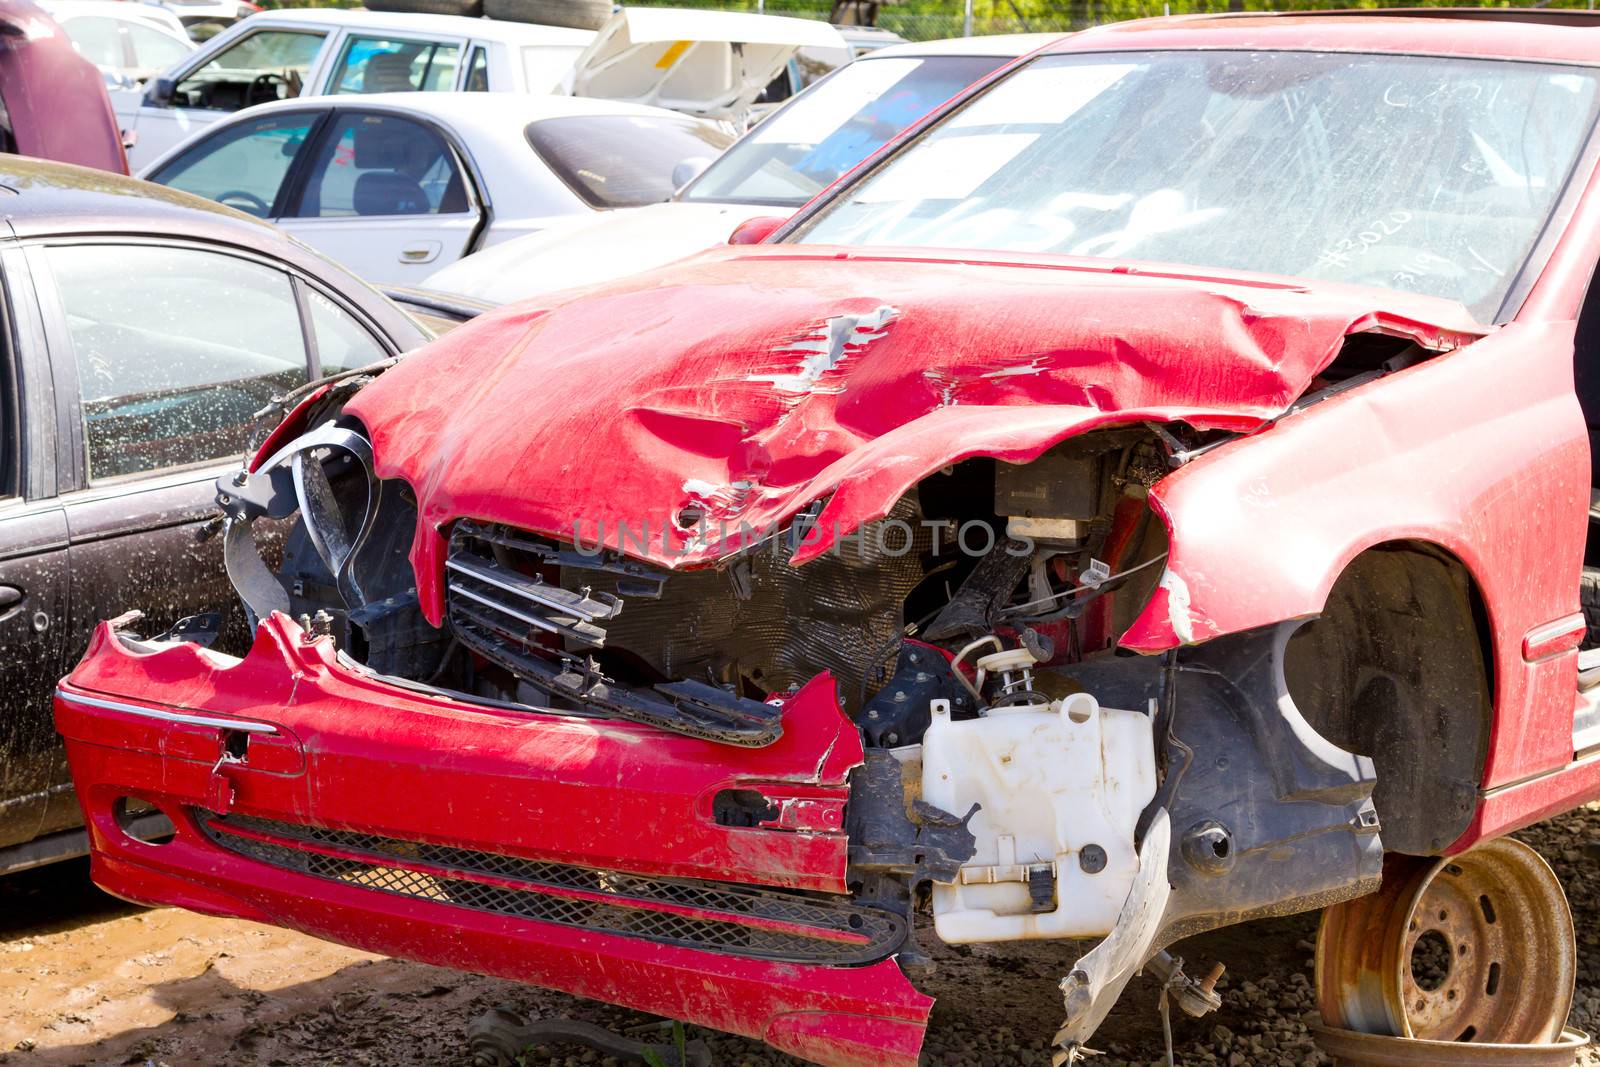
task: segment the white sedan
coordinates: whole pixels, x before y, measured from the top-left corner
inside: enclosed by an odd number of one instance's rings
[[[413,285],[435,270],[479,249],[603,211],[662,202],[718,155],[732,139],[719,125],[664,109],[595,99],[491,93],[387,93],[367,95],[292,99],[246,109],[172,150],[141,173],[141,178],[200,195],[271,221],[375,283]]]

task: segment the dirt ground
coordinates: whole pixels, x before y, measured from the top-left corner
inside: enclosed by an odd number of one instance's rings
[[[88,883],[86,864],[79,861],[0,880],[0,1051],[5,1067],[64,1067],[77,1064],[260,1065],[267,1067],[362,1064],[468,1065],[465,1026],[500,1004],[540,1017],[567,1016],[619,1029],[647,1024],[649,1017],[511,983],[367,954],[259,924],[203,917],[171,909],[143,910],[101,894]],[[1178,947],[1195,971],[1218,959],[1229,965],[1222,1012],[1200,1021],[1173,1016],[1178,1063],[1213,1065],[1326,1065],[1305,1029],[1314,1016],[1309,984],[1314,915],[1221,930]],[[1061,1019],[1055,984],[1075,956],[1073,945],[943,951],[935,977],[922,985],[937,998],[924,1062],[965,1067],[1048,1064],[1047,1042]],[[1566,882],[1579,935],[1579,975],[1571,1023],[1593,1033],[1600,1022],[1600,870],[1583,852],[1584,843],[1600,841],[1600,804],[1553,820],[1519,835],[1542,851]],[[1165,1063],[1153,984],[1139,978],[1099,1035],[1104,1067]],[[711,1046],[717,1067],[787,1067],[800,1063],[747,1040],[690,1029]],[[524,1057],[528,1067],[603,1067],[612,1060],[574,1047],[533,1049]],[[1600,1067],[1600,1053],[1585,1052],[1584,1067]]]

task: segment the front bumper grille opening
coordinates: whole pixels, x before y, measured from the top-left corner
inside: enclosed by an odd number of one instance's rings
[[[664,677],[738,679],[765,692],[783,692],[827,671],[837,680],[843,710],[853,715],[865,690],[874,690],[892,674],[905,624],[904,604],[926,577],[934,546],[914,494],[906,495],[884,517],[843,538],[824,555],[798,567],[789,562],[793,543],[788,534],[746,557],[740,567],[683,570],[664,575],[659,595],[644,599],[629,598],[626,579],[610,572],[563,565],[560,583],[570,589],[587,589],[590,596],[615,595],[627,608],[606,623],[607,649],[627,651]],[[892,525],[911,530],[908,542]]]
[[[500,632],[504,639],[515,640],[531,649],[537,635],[545,634],[563,638],[576,647],[601,647],[605,640],[605,632],[597,623],[613,618],[620,610],[620,600],[608,594],[598,598],[570,591],[521,574],[489,558],[480,558],[468,552],[454,551],[447,562],[447,586],[458,609],[470,609],[472,616]]]
[[[898,916],[873,908],[752,888],[644,877],[353,832],[292,824],[241,815],[222,816],[196,809],[195,818],[209,839],[230,852],[279,868],[381,892],[519,918],[722,953],[776,961],[850,966],[875,962],[893,953],[905,938],[905,924]],[[480,875],[518,884],[493,884],[461,875]],[[317,848],[337,849],[342,855],[332,855]]]
[[[933,545],[913,494],[901,499],[886,517],[841,540],[833,550],[799,568],[789,564],[793,543],[785,535],[729,565],[670,572],[607,552],[592,556],[508,527],[459,518],[452,529],[445,572],[447,618],[452,633],[473,652],[549,693],[551,665],[564,653],[579,659],[591,657],[643,694],[658,679],[708,679],[736,694],[777,693],[798,687],[826,671],[837,680],[846,712],[854,711],[862,693],[889,678],[904,629],[904,603],[924,580]],[[682,731],[736,744],[753,744],[748,726],[721,727],[713,722],[692,724]],[[623,711],[671,730],[680,727],[659,710]],[[911,532],[904,538],[884,524],[896,524]]]
[[[771,744],[782,734],[781,708],[693,679],[636,686],[620,685],[571,652],[600,650],[606,644],[607,630],[624,608],[618,592],[565,589],[502,563],[499,557],[516,550],[535,573],[546,559],[570,565],[577,553],[553,548],[536,551],[537,545],[499,527],[484,527],[462,519],[452,534],[446,570],[446,621],[460,645],[557,701],[570,701],[584,710],[622,718],[721,743],[751,747]],[[641,565],[601,564],[603,575],[620,580],[619,590],[647,585]],[[659,585],[644,591],[659,596]]]

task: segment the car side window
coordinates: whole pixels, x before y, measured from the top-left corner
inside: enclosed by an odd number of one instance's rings
[[[756,104],[773,104],[781,102],[794,95],[799,78],[795,61],[791,60],[767,86],[756,99]]]
[[[326,35],[312,31],[266,30],[245,37],[220,53],[179,82],[173,98],[174,106],[211,110],[234,111],[256,104],[299,96]]]
[[[270,217],[281,186],[306,143],[318,117],[316,113],[302,112],[287,114],[275,114],[235,125],[208,137],[204,137],[149,177],[151,181],[214,200],[261,218]]]
[[[155,72],[163,70],[183,59],[192,49],[170,36],[150,27],[130,23],[125,26],[128,42],[132,47],[134,67],[139,70]]]
[[[461,46],[455,43],[433,42],[360,36],[351,36],[347,42],[331,82],[334,94],[449,90],[454,87]]]
[[[326,375],[363,367],[387,358],[390,354],[366,328],[331,299],[307,285],[306,296],[319,358],[321,374]]]
[[[92,17],[69,18],[62,26],[77,52],[85,59],[99,67],[108,68],[120,68],[125,66],[122,40],[118,21],[110,18]]]
[[[272,267],[228,255],[191,248],[87,245],[50,246],[45,253],[56,283],[77,370],[90,481],[166,469],[225,458],[244,450],[257,412],[272,399],[307,381],[308,363],[298,305],[289,275]]]
[[[0,501],[22,496],[22,479],[18,464],[23,436],[23,429],[18,415],[21,397],[18,387],[17,362],[19,355],[13,342],[13,333],[8,315],[0,315]],[[0,300],[6,297],[4,281],[0,279]]]
[[[463,87],[465,91],[474,92],[489,92],[488,56],[486,49],[480,45],[474,47],[470,57],[466,79]]]
[[[300,217],[390,216],[463,213],[469,210],[465,179],[452,152],[441,136],[420,123],[394,115],[347,113],[338,117],[328,135],[323,137],[295,214]]]

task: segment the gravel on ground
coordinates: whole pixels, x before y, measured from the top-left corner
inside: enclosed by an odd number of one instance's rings
[[[473,1019],[498,1005],[539,1017],[566,1016],[622,1030],[652,1026],[651,1017],[513,983],[374,955],[253,923],[123,904],[91,888],[82,862],[0,879],[0,1064],[10,1067],[227,1064],[290,1067],[333,1065],[467,1064],[465,1029]],[[1172,1013],[1177,1062],[1198,1067],[1316,1067],[1329,1063],[1307,1031],[1317,1017],[1310,980],[1316,916],[1304,915],[1218,930],[1175,947],[1199,974],[1217,959],[1227,964],[1221,1011],[1200,1021]],[[937,998],[923,1061],[931,1065],[994,1067],[1049,1064],[1048,1044],[1061,1016],[1055,985],[1083,946],[1038,944],[941,948],[925,989]],[[1600,868],[1592,846],[1600,840],[1600,803],[1537,825],[1517,835],[1540,850],[1564,880],[1578,933],[1578,979],[1570,1024],[1593,1033],[1600,1027]],[[1160,1067],[1166,1063],[1154,982],[1138,978],[1098,1035],[1099,1067]],[[717,1067],[796,1067],[800,1062],[748,1040],[689,1027],[688,1035],[708,1042]],[[523,1057],[526,1067],[608,1067],[615,1062],[587,1049],[531,1048]],[[1589,1049],[1579,1058],[1583,1067],[1600,1067],[1600,1053]]]

